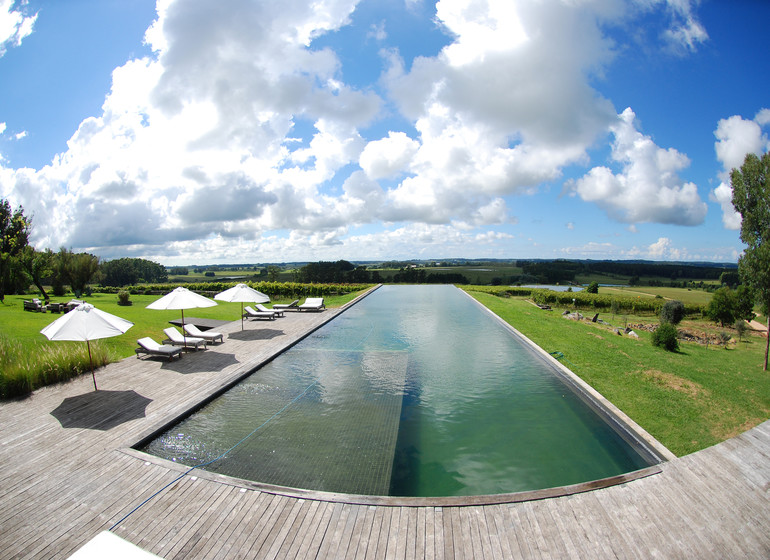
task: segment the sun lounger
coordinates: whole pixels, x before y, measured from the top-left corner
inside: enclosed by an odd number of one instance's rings
[[[273,320],[276,318],[276,314],[271,311],[264,312],[255,310],[249,306],[244,307],[245,314],[242,316],[246,318],[257,319]]]
[[[193,337],[201,338],[209,342],[213,343],[219,340],[224,343],[224,338],[222,333],[211,331],[201,331],[196,325],[192,324],[184,324],[184,328],[187,334]]]
[[[198,348],[202,345],[205,350],[206,345],[206,341],[202,338],[182,335],[175,327],[170,327],[163,330],[168,338],[163,341],[164,344],[169,343],[176,346],[191,347]]]
[[[179,355],[180,357],[183,350],[183,348],[171,345],[163,345],[159,344],[150,337],[145,337],[136,341],[139,346],[140,347],[135,349],[138,359],[140,354],[146,354],[150,356],[164,357],[171,361],[173,357]]]
[[[298,306],[298,310],[312,310],[319,311],[326,308],[322,298],[306,298],[305,302]]]
[[[45,312],[45,309],[42,303],[39,299],[35,299],[31,300],[26,300],[23,302],[24,310],[26,311],[41,312]]]
[[[288,304],[274,304],[273,306],[273,310],[288,310],[292,309],[297,310],[298,306],[299,300],[295,300]]]
[[[274,313],[276,317],[280,317],[284,316],[284,310],[282,309],[271,309],[267,308],[261,304],[255,304],[255,306],[259,312],[269,312]]]

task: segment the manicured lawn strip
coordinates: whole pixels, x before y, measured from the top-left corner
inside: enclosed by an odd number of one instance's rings
[[[732,349],[681,342],[681,351],[675,354],[652,346],[649,332],[639,332],[640,340],[617,334],[605,327],[588,322],[569,321],[561,316],[561,310],[542,311],[522,298],[503,298],[469,290],[471,295],[548,352],[562,352],[567,366],[632,418],[677,455],[684,455],[715,444],[754,426],[770,417],[770,375],[762,370],[764,339],[754,336]],[[656,322],[656,317],[647,317],[644,322]],[[616,316],[616,324],[622,327],[622,320]],[[609,322],[611,315],[602,315]],[[639,318],[629,318],[630,323]]]

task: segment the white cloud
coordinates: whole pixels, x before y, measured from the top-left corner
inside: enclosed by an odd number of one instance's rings
[[[622,165],[622,172],[616,173],[606,167],[595,167],[581,178],[568,184],[569,189],[586,201],[594,202],[616,220],[627,223],[643,223],[648,222],[683,225],[697,225],[703,222],[706,212],[706,204],[701,199],[695,184],[682,182],[677,173],[689,166],[688,158],[673,148],[663,149],[654,144],[651,138],[636,131],[634,114],[629,107],[621,114],[612,129],[614,136],[612,159]]]
[[[369,142],[360,155],[359,164],[370,178],[375,179],[392,177],[409,171],[410,165],[420,145],[410,138],[403,132],[397,132],[389,131],[387,138]]]
[[[13,0],[0,0],[0,58],[4,55],[9,47],[17,47],[21,45],[23,39],[32,33],[38,14],[30,15],[28,10],[26,1],[16,2]]]
[[[196,262],[251,259],[351,258],[355,255],[405,256],[442,249],[446,255],[510,250],[510,234],[497,230],[516,222],[510,214],[511,199],[561,179],[565,166],[588,165],[590,152],[611,130],[615,136],[613,155],[623,172],[596,167],[574,185],[575,192],[626,222],[700,223],[705,209],[694,186],[677,179],[688,159],[677,151],[660,149],[633,127],[633,113],[622,115],[592,86],[620,51],[605,29],[626,20],[628,4],[620,0],[586,2],[483,0],[439,0],[435,18],[449,38],[437,56],[404,61],[397,49],[384,52],[382,81],[362,90],[347,84],[341,56],[330,47],[317,47],[314,40],[351,24],[357,0],[230,1],[227,10],[205,0],[158,0],[158,18],[144,35],[154,54],[116,68],[101,113],[83,120],[61,153],[41,170],[0,168],[0,192],[35,214],[34,241],[40,246],[93,250],[107,257],[131,254]],[[393,41],[382,22],[361,24],[376,41]],[[672,3],[671,13],[686,25],[692,15],[689,3]],[[357,229],[375,226],[387,229],[380,233],[357,233]],[[689,41],[698,42],[693,20]],[[0,5],[10,15],[9,0],[0,0]],[[32,18],[18,28],[31,30]]]
[[[714,133],[716,138],[715,147],[717,159],[723,165],[718,177],[721,183],[710,193],[710,198],[720,204],[723,213],[722,218],[725,228],[733,230],[740,230],[741,216],[735,210],[732,204],[732,187],[730,181],[730,173],[732,169],[741,167],[747,154],[751,153],[761,155],[770,148],[770,142],[767,133],[762,130],[770,124],[770,109],[763,108],[759,111],[753,120],[748,120],[736,115],[720,120]]]
[[[693,6],[698,4],[700,0],[665,0],[671,14],[672,26],[663,32],[663,37],[673,49],[693,52],[697,49],[698,45],[708,40],[708,33],[693,13]]]

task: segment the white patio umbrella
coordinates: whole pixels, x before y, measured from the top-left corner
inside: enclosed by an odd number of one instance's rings
[[[191,291],[183,287],[179,287],[157,300],[146,306],[148,309],[161,310],[181,310],[182,332],[184,339],[186,336],[184,326],[184,309],[209,307],[216,306],[216,302],[206,297]]]
[[[98,390],[95,378],[90,347],[90,340],[94,340],[116,336],[125,333],[134,323],[100,310],[87,303],[83,303],[39,331],[51,341],[86,341],[88,349],[90,366],[95,390]]]
[[[217,300],[229,302],[241,302],[241,311],[242,331],[243,329],[243,303],[265,303],[270,301],[269,296],[258,291],[245,284],[241,283],[233,287],[217,294],[213,297]]]

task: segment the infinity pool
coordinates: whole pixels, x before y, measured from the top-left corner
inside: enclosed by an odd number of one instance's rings
[[[383,286],[225,393],[142,448],[150,454],[222,474],[275,485],[352,494],[403,496],[461,496],[518,492],[573,484],[621,474],[649,466],[656,461],[629,443],[579,396],[556,368],[518,336],[459,289],[449,286]]]

